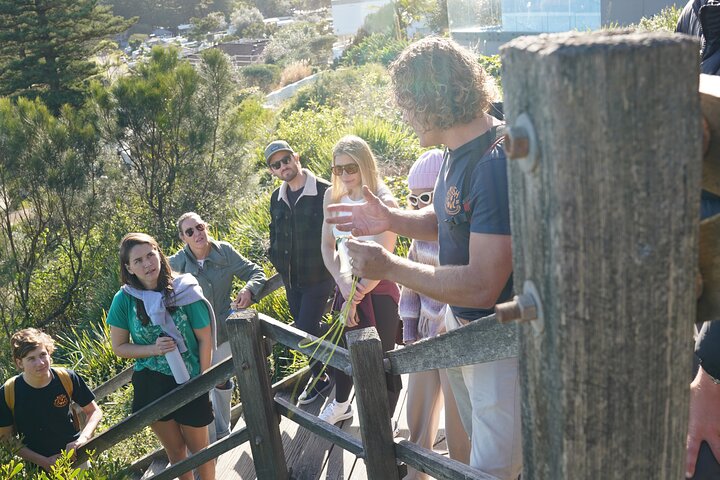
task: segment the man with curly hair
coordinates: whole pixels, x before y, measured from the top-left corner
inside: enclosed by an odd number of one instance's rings
[[[499,122],[487,113],[492,95],[492,84],[472,53],[448,39],[429,37],[408,46],[391,66],[395,98],[407,122],[414,128],[422,146],[445,145],[445,157],[435,189],[433,208],[411,211],[388,208],[366,189],[366,203],[354,206],[336,205],[331,210],[351,214],[325,220],[358,236],[376,234],[386,229],[414,239],[439,241],[439,266],[416,263],[392,254],[375,244],[353,240],[348,242],[354,273],[362,278],[390,280],[449,305],[445,319],[447,328],[451,330],[492,313],[496,303],[510,300],[512,292],[512,263],[506,158],[495,132]],[[471,466],[502,479],[516,479],[520,473],[522,464],[517,357],[483,364],[448,369],[448,374],[464,426],[472,439]]]

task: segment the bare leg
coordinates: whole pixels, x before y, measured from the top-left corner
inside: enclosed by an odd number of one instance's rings
[[[209,442],[208,433],[208,427],[194,427],[183,425],[181,425],[182,434],[190,452],[195,453],[208,446]],[[215,480],[215,461],[211,460],[201,465],[197,468],[197,471],[201,480]]]
[[[187,448],[180,425],[172,419],[167,421],[158,421],[151,424],[151,428],[161,442],[171,464],[175,464],[183,460],[187,457]],[[192,472],[188,472],[178,477],[181,480],[193,480],[193,476]]]

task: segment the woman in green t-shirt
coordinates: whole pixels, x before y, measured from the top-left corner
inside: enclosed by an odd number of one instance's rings
[[[128,233],[121,242],[119,254],[122,289],[115,295],[106,319],[110,326],[113,351],[120,357],[136,359],[132,381],[134,389],[132,409],[134,413],[175,388],[177,384],[165,355],[178,348],[189,377],[195,377],[210,367],[213,347],[212,327],[214,316],[197,283],[191,275],[184,275],[174,278],[168,262],[154,238],[143,233]],[[207,393],[153,423],[151,427],[165,449],[170,462],[174,464],[186,458],[188,451],[195,453],[208,445],[208,426],[213,420],[213,413]],[[215,464],[211,461],[197,468],[201,480],[215,479]],[[193,480],[192,471],[178,477],[182,480]]]

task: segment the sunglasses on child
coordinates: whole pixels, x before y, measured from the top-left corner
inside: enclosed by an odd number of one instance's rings
[[[430,191],[431,192],[426,192],[419,195],[410,194],[407,197],[408,202],[411,206],[416,207],[421,203],[425,205],[429,205],[432,201],[434,192]]]
[[[337,176],[342,176],[344,172],[350,175],[356,174],[359,170],[359,165],[351,163],[346,165],[333,165],[332,170],[333,174]]]
[[[275,162],[269,164],[269,167],[274,170],[277,170],[281,168],[281,165],[286,165],[292,160],[292,156],[286,156]]]
[[[195,230],[199,232],[201,232],[205,230],[205,225],[201,223],[200,223],[192,227],[190,227],[184,231],[184,234],[188,237],[192,237],[194,233]]]

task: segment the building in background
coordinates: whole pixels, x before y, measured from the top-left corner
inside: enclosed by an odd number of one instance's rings
[[[334,33],[341,41],[354,36],[362,25],[369,14],[375,13],[382,7],[393,0],[331,0],[331,8],[333,21]]]
[[[520,35],[528,35],[576,30],[581,31],[598,29],[606,25],[617,25],[622,26],[637,22],[644,16],[649,16],[659,13],[661,9],[678,3],[678,0],[448,0],[448,18],[451,35],[458,42],[477,49],[481,53],[488,55],[497,53],[500,45]]]

